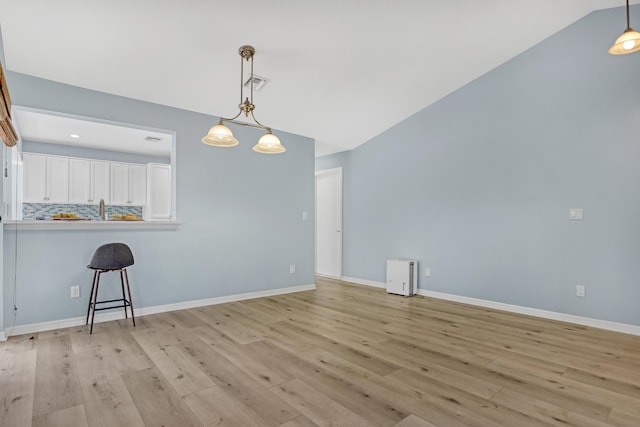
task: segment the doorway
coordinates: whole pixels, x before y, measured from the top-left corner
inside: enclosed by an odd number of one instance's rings
[[[316,172],[315,180],[316,206],[316,274],[329,277],[342,278],[342,248],[343,244],[342,231],[342,206],[343,202],[342,179],[342,167]]]

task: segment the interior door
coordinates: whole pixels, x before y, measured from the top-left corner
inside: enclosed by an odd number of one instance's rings
[[[342,247],[343,243],[342,232],[342,167],[328,170],[316,172],[316,274],[325,276],[342,278]]]

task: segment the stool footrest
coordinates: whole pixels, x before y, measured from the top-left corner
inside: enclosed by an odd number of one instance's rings
[[[96,304],[105,303],[107,303],[119,301],[124,301],[124,305],[118,305],[107,307],[95,307],[94,309],[95,311],[106,310],[117,308],[123,308],[130,307],[131,305],[129,301],[125,300],[110,300],[108,301],[100,301],[96,302]]]
[[[95,302],[96,306],[98,304],[114,302],[123,301],[128,305],[131,305],[128,300],[124,299],[120,298],[122,299],[105,300],[101,301],[97,301]],[[90,302],[90,305],[93,305],[93,302]]]

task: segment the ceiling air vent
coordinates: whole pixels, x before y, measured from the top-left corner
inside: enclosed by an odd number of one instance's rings
[[[259,76],[254,74],[251,78],[250,76],[245,82],[243,86],[249,88],[252,84],[255,91],[260,91],[269,81],[269,79]]]
[[[158,142],[162,140],[162,138],[150,136],[146,136],[144,139],[147,141],[152,142]]]

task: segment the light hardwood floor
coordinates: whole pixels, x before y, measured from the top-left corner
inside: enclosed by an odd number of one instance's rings
[[[318,290],[140,317],[136,328],[124,321],[97,324],[91,336],[85,326],[15,337],[0,345],[0,426],[39,426],[271,426],[294,427],[323,426],[385,426],[408,427],[446,426],[640,426],[640,337],[421,297],[406,298],[386,294],[384,290],[318,278]]]

